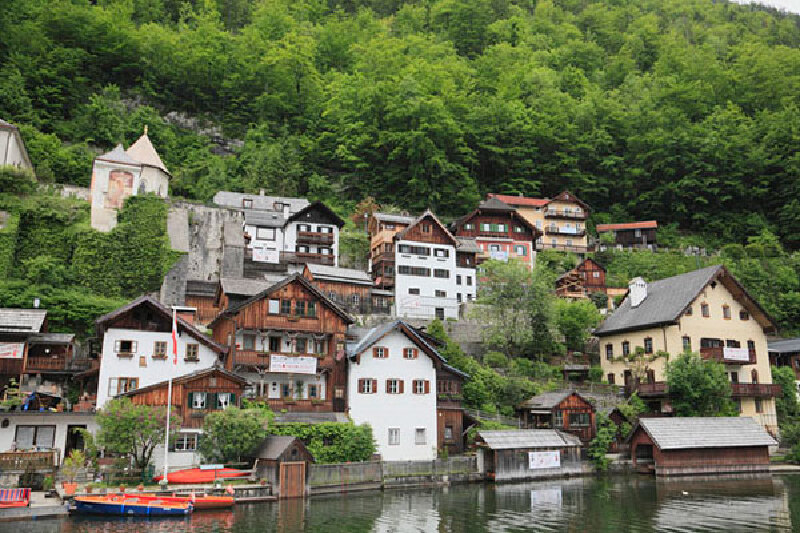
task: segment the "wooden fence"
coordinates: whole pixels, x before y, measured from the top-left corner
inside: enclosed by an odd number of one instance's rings
[[[32,452],[4,452],[0,453],[0,471],[19,471],[23,472],[30,468],[37,470],[53,469],[58,467],[60,454],[59,450],[48,450],[50,451]]]
[[[460,456],[443,459],[438,459],[427,461],[401,461],[385,462],[375,461],[352,463],[328,464],[311,464],[309,468],[308,484],[312,488],[336,487],[343,488],[368,485],[381,485],[388,479],[394,482],[408,478],[439,478],[443,476],[468,475],[477,473],[477,459],[473,456]]]

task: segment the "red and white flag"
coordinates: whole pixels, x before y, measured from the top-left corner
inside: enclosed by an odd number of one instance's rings
[[[172,342],[173,360],[173,364],[177,366],[177,356],[178,352],[177,343],[177,326],[176,309],[173,308],[172,327]]]

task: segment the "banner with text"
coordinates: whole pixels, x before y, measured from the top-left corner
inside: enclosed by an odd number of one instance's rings
[[[24,349],[24,343],[0,343],[0,358],[7,358],[20,359],[23,357]]]
[[[270,372],[307,374],[315,374],[317,361],[316,357],[292,357],[277,355],[270,355]]]
[[[723,356],[725,360],[736,361],[741,361],[745,362],[749,361],[750,357],[748,348],[740,348],[724,347],[723,352]]]
[[[539,469],[560,468],[560,451],[554,451],[529,452],[529,469]]]

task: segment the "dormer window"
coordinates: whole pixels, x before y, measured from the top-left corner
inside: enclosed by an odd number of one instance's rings
[[[253,204],[253,200],[251,199],[242,199],[242,207],[246,209],[252,208]]]
[[[430,233],[431,231],[432,225],[428,223],[424,224],[422,224],[422,232],[425,233]]]

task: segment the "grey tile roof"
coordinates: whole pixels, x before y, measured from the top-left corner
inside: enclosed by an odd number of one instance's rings
[[[41,330],[48,311],[41,309],[20,309],[4,308],[0,310],[0,332],[13,333],[37,333]]]
[[[122,144],[118,144],[114,149],[97,157],[96,159],[132,165],[141,165],[142,163],[129,155],[123,148]]]
[[[621,332],[651,327],[675,322],[688,305],[692,302],[711,279],[723,268],[719,264],[688,273],[648,283],[647,296],[643,302],[636,308],[632,308],[630,298],[626,297],[620,306],[595,330],[595,334],[601,336]]]
[[[516,449],[549,448],[579,447],[581,443],[579,437],[556,430],[548,429],[521,429],[517,430],[479,430],[478,435],[491,450]]]
[[[750,417],[666,417],[662,418],[641,418],[638,423],[659,448],[663,450],[760,446],[770,446],[777,445],[776,441],[767,433],[763,427]]]
[[[456,239],[458,244],[456,248],[457,252],[475,253],[479,253],[482,251],[478,246],[475,238],[471,237],[463,237],[457,236]]]
[[[276,436],[272,435],[264,438],[254,455],[255,458],[271,460],[277,460],[297,438],[293,436]]]
[[[29,344],[68,344],[73,342],[75,338],[75,335],[71,333],[36,333],[28,338]]]
[[[240,209],[244,208],[242,200],[247,199],[252,201],[252,209],[261,210],[274,211],[276,202],[285,204],[289,204],[289,210],[290,214],[296,213],[306,207],[309,203],[308,199],[300,198],[294,198],[243,193],[227,191],[218,191],[213,198],[213,201],[216,205]]]
[[[210,281],[200,280],[187,280],[186,285],[186,295],[196,296],[215,297],[219,283]]]
[[[275,211],[263,211],[249,210],[245,210],[245,224],[249,225],[265,227],[283,227],[285,224],[285,220],[282,213]]]
[[[768,351],[774,353],[791,353],[800,352],[800,337],[795,337],[797,338],[783,339],[768,342]]]
[[[222,278],[220,281],[223,293],[230,295],[232,294],[236,295],[253,296],[267,289],[284,278],[286,276],[282,276],[274,280],[270,279],[260,280],[256,279],[236,278]]]
[[[322,280],[339,281],[367,285],[373,285],[372,280],[368,273],[360,270],[335,267],[310,263],[307,265],[315,280]]]
[[[345,413],[325,412],[289,412],[285,413],[276,413],[275,423],[293,423],[316,424],[328,422],[348,422],[349,419]]]
[[[403,224],[411,224],[415,219],[415,217],[407,215],[403,215],[387,213],[375,212],[374,211],[373,215],[376,219],[382,222],[396,223]]]
[[[499,211],[515,211],[515,209],[502,201],[496,198],[490,198],[479,203],[479,209],[485,209]]]
[[[566,398],[576,392],[572,390],[561,390],[542,393],[532,397],[520,405],[521,408],[530,409],[543,409],[550,410],[560,403]]]

